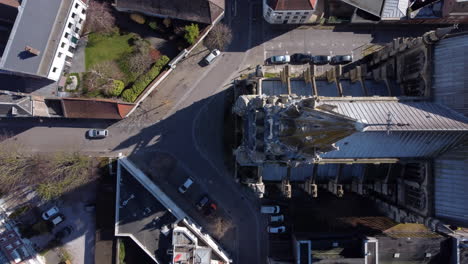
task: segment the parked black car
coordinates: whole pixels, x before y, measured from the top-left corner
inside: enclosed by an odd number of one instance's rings
[[[207,196],[203,196],[200,200],[196,205],[196,206],[198,210],[202,210],[202,208],[206,206],[210,200]]]
[[[196,205],[197,209],[204,212],[202,213],[207,216],[212,214],[213,212],[217,210],[217,205],[207,196],[203,196]]]
[[[317,56],[313,56],[313,64],[320,65],[324,65],[330,63],[331,57],[332,56],[324,55],[319,55]]]
[[[337,65],[338,64],[347,64],[352,62],[353,60],[353,56],[351,55],[339,55],[332,57],[332,58],[330,63],[333,64]]]
[[[310,63],[312,60],[312,56],[309,54],[296,53],[291,56],[291,62],[295,64],[303,64]]]
[[[67,226],[65,227],[55,234],[55,238],[60,241],[61,240],[68,236],[72,233],[73,229],[72,226]]]

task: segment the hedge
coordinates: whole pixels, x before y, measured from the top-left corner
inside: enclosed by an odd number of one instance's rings
[[[151,68],[148,72],[140,76],[134,83],[131,88],[127,89],[122,93],[122,97],[124,101],[131,102],[135,102],[138,97],[154,79],[158,76],[160,72],[164,67],[170,60],[167,56],[163,55]]]
[[[125,86],[123,82],[124,81],[118,80],[113,80],[112,88],[108,91],[109,96],[117,97],[118,96],[121,94]]]

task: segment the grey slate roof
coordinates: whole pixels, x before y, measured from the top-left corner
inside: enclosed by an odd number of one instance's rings
[[[224,0],[115,0],[115,7],[119,10],[131,10],[131,11],[170,17],[185,20],[208,24],[213,23],[216,18],[224,11],[225,5]]]
[[[323,100],[321,104],[329,104],[337,107],[333,111],[358,120],[366,120],[369,126],[366,131],[387,131],[388,113],[391,113],[391,121],[394,125],[390,127],[390,131],[442,131],[461,130],[468,131],[468,118],[444,106],[431,102],[426,101],[422,102],[372,101],[343,101]],[[395,124],[407,124],[409,125],[399,126]]]
[[[12,31],[10,34],[10,39],[5,50],[0,63],[0,68],[16,72],[43,76],[47,75],[56,49],[64,27],[64,20],[71,5],[71,0],[23,0]],[[40,51],[40,55],[34,56],[24,50],[26,45],[30,46]]]
[[[399,19],[401,18],[406,17],[406,8],[407,10],[409,4],[409,0],[385,0],[381,16],[382,19]]]
[[[432,87],[432,91],[435,102],[438,102],[448,106],[456,111],[468,116],[468,52],[468,34],[457,36],[444,39],[436,43],[434,50],[433,68]]]
[[[385,0],[342,0],[342,1],[351,5],[367,12],[378,17],[380,17],[381,12],[384,1]]]
[[[380,132],[372,131],[370,132],[358,132],[335,143],[339,150],[332,151],[319,155],[323,158],[335,159],[340,158],[350,159],[353,158],[428,158],[435,157],[455,146],[467,132],[446,131],[448,132],[425,132],[403,131],[395,131],[388,134],[383,131]]]
[[[439,157],[434,162],[434,167],[435,191],[434,198],[435,214],[436,216],[448,221],[449,224],[468,226],[468,197],[468,142],[468,136],[465,140],[465,144],[455,149],[454,149]]]
[[[12,93],[0,92],[0,117],[27,117],[33,115],[33,104],[32,100],[30,96],[24,96]]]

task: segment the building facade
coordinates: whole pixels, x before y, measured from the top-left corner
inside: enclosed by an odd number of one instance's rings
[[[29,0],[24,0],[16,7],[16,15],[15,19],[9,26],[3,29],[6,30],[5,39],[0,40],[5,45],[1,47],[0,72],[4,74],[12,74],[22,76],[41,78],[46,78],[54,81],[58,81],[64,68],[70,66],[76,46],[80,37],[80,32],[85,22],[87,4],[81,0],[66,0],[62,1],[58,0],[37,0],[33,1]],[[4,5],[1,1],[0,5]]]
[[[84,1],[78,0],[74,0],[70,8],[65,25],[63,29],[62,38],[59,45],[56,50],[53,62],[48,74],[48,78],[53,80],[57,80],[61,77],[61,73],[65,66],[71,66],[71,63],[80,38],[80,34],[83,27],[86,16],[86,12],[87,6]]]
[[[317,2],[316,0],[296,0],[292,1],[282,0],[263,0],[263,14],[264,18],[268,23],[273,24],[303,24],[312,23],[316,21],[313,16],[316,10]]]

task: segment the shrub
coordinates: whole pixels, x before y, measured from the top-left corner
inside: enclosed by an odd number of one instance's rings
[[[123,100],[130,102],[134,102],[138,97],[154,79],[158,76],[160,72],[163,68],[170,60],[167,56],[162,56],[151,68],[148,72],[140,76],[131,87],[123,92],[122,95]]]
[[[171,19],[166,17],[166,18],[163,19],[163,23],[167,29],[168,28],[170,27],[172,23]]]
[[[119,245],[119,264],[125,264],[125,254],[126,256],[125,251],[125,246],[122,240],[121,242],[120,240]]]
[[[125,101],[130,102],[134,102],[136,100],[137,96],[130,87],[129,89],[124,90],[122,94],[122,99]]]
[[[111,88],[107,91],[107,95],[112,97],[116,97],[120,95],[125,87],[123,81],[119,80],[113,80],[112,83]]]
[[[149,41],[142,38],[138,36],[138,37],[132,39],[133,44],[133,48],[135,52],[139,52],[144,53],[148,52],[151,47],[151,43]]]
[[[102,90],[88,90],[87,92],[83,94],[84,97],[91,98],[99,98],[103,96],[102,92],[100,91]]]
[[[41,221],[34,224],[33,223],[32,229],[36,235],[44,234],[47,233],[51,232],[52,229],[50,224],[48,222],[44,221]]]
[[[63,186],[60,184],[49,183],[45,183],[43,184],[39,184],[37,188],[37,192],[40,197],[45,200],[51,200],[59,196],[63,191]]]
[[[13,219],[15,219],[22,215],[24,215],[30,208],[29,204],[18,208],[12,213],[8,216],[8,218]]]
[[[150,21],[152,22],[148,22],[150,23],[148,24],[151,29],[153,30],[157,30],[158,26],[157,28],[157,22],[155,21]]]
[[[72,258],[69,252],[64,248],[60,248],[60,258],[61,262],[68,263],[70,263],[72,259]]]
[[[199,29],[197,24],[193,24],[185,26],[185,33],[184,37],[188,44],[189,43],[190,45],[194,44],[197,39],[199,35]]]
[[[145,19],[144,16],[136,13],[132,13],[131,15],[130,13],[130,18],[135,22],[139,24],[143,24],[145,23]]]
[[[149,52],[149,56],[150,56],[153,62],[154,62],[160,59],[162,54],[161,53],[159,50],[152,48],[151,48]]]

